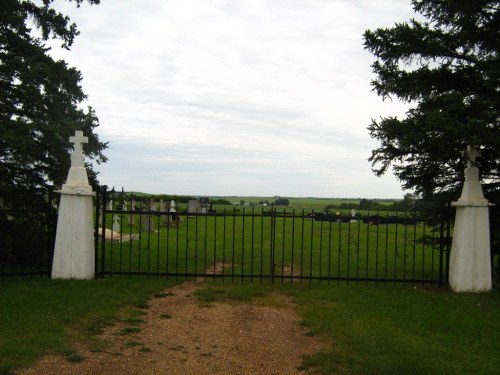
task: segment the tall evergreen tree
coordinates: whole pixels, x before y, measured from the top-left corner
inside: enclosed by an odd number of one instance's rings
[[[405,118],[389,117],[373,120],[369,128],[370,135],[380,141],[380,147],[373,150],[370,160],[375,173],[380,176],[392,168],[404,188],[428,196],[444,191],[457,191],[463,180],[464,158],[461,154],[469,144],[479,148],[483,156],[478,161],[486,194],[490,195],[499,192],[500,177],[500,0],[412,0],[414,11],[424,17],[396,24],[391,28],[381,28],[364,32],[364,47],[377,58],[372,67],[376,77],[372,83],[375,92],[385,99],[395,98],[411,104]]]
[[[33,202],[41,190],[52,184],[59,186],[64,182],[70,165],[69,156],[72,149],[68,139],[77,130],[82,130],[89,139],[89,143],[84,147],[86,156],[98,162],[107,161],[102,152],[108,145],[100,141],[98,136],[94,131],[99,124],[94,110],[90,107],[83,109],[80,104],[86,99],[80,84],[82,77],[78,70],[68,66],[63,60],[55,61],[48,53],[47,41],[51,38],[60,40],[62,48],[69,49],[78,33],[76,26],[68,17],[56,11],[52,6],[53,0],[44,0],[36,2],[21,0],[1,0],[0,5],[0,194],[4,206],[18,205],[24,202]],[[95,173],[88,164],[90,180],[95,182]],[[98,4],[100,0],[86,0],[91,4]],[[80,6],[83,0],[75,0],[76,6]]]

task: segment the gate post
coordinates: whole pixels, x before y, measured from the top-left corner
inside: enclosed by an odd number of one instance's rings
[[[71,165],[66,182],[60,191],[61,195],[57,225],[54,254],[51,277],[55,279],[94,279],[95,256],[92,219],[92,199],[95,194],[89,184],[84,162],[85,158],[82,149],[82,143],[88,143],[88,137],[84,137],[82,131],[76,131],[74,136],[70,137],[69,141],[75,144],[71,159]]]
[[[492,289],[490,246],[489,209],[490,204],[484,197],[479,178],[479,171],[475,164],[475,160],[480,152],[469,146],[466,153],[468,157],[467,167],[465,171],[465,180],[461,196],[453,205],[457,207],[450,262],[449,283],[453,291],[460,292],[473,292],[488,291]]]

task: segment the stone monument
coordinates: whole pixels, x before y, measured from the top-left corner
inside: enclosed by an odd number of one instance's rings
[[[457,201],[451,204],[457,208],[449,268],[449,284],[452,290],[458,292],[478,292],[491,290],[492,286],[490,247],[489,208],[489,202],[484,197],[479,178],[479,169],[474,165],[479,154],[477,150],[469,146],[466,153],[468,160],[465,172],[465,180],[461,196]]]
[[[84,137],[82,131],[76,131],[74,136],[70,137],[69,141],[75,145],[71,158],[71,165],[66,182],[58,192],[61,194],[58,217],[52,272],[52,279],[90,279],[94,278],[95,259],[93,225],[93,198],[95,194],[89,184],[86,170],[84,164],[85,159],[82,148],[82,143],[88,143],[88,137]]]
[[[113,221],[112,230],[117,233],[121,233],[121,227],[118,214],[113,216]]]
[[[168,227],[177,227],[178,225],[178,215],[176,211],[176,202],[173,200],[171,200],[169,207],[169,212],[167,224]]]

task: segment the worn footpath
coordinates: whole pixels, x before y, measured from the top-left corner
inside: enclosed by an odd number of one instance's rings
[[[193,294],[197,288],[204,287],[194,283],[188,282],[165,291],[164,298],[153,298],[141,319],[143,323],[139,325],[131,325],[123,322],[105,330],[101,337],[106,343],[101,350],[90,351],[84,348],[80,349],[85,359],[80,362],[71,362],[59,355],[50,355],[43,358],[31,368],[19,370],[19,375],[38,374],[105,374],[109,375],[140,374],[303,374],[299,369],[302,356],[321,350],[325,345],[319,338],[306,335],[307,329],[299,324],[300,317],[294,309],[291,300],[281,295],[272,296],[277,300],[272,306],[255,303],[239,303],[217,302],[202,305]]]

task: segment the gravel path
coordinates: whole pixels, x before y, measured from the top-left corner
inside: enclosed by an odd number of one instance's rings
[[[134,333],[134,326],[121,323],[106,330],[101,336],[107,343],[103,350],[96,352],[82,350],[85,360],[77,363],[69,362],[61,356],[53,355],[44,357],[33,367],[20,371],[19,375],[36,374],[58,374],[62,375],[93,374],[120,375],[129,374],[303,374],[298,369],[302,355],[311,354],[326,347],[318,338],[305,335],[307,329],[299,325],[300,316],[296,313],[290,300],[281,295],[276,295],[279,308],[255,303],[235,303],[217,302],[203,306],[193,294],[197,288],[204,287],[194,283],[185,283],[166,291],[167,297],[152,299],[142,319],[146,322],[139,325],[140,331]]]

